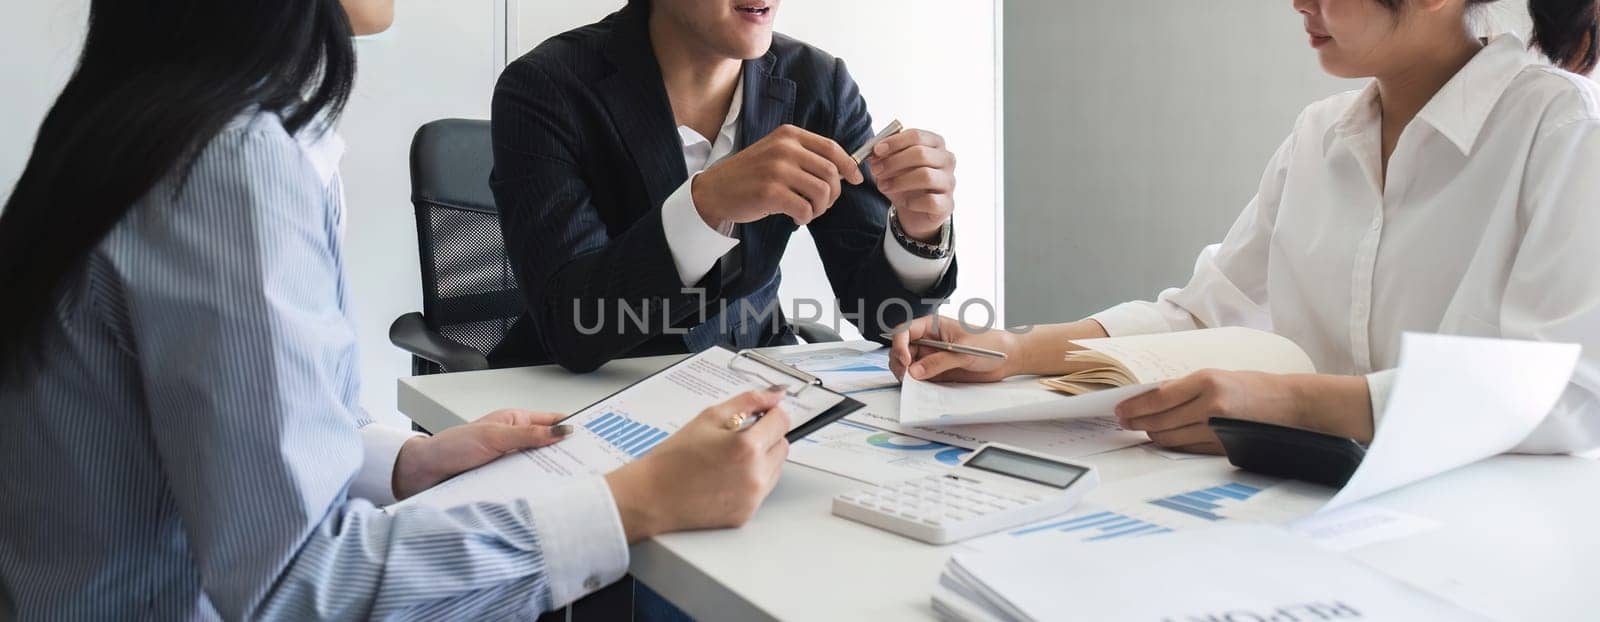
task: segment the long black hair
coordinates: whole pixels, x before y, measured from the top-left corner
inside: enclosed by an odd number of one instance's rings
[[[76,69],[41,125],[32,154],[0,218],[0,348],[0,380],[12,378],[40,348],[39,333],[58,302],[65,281],[138,200],[166,176],[181,173],[204,146],[232,120],[251,108],[278,113],[290,133],[337,118],[349,96],[355,76],[355,57],[349,20],[338,0],[92,0],[86,43]]]
[[[1589,74],[1600,60],[1600,8],[1595,0],[1529,0],[1528,5],[1533,24],[1531,45],[1536,46],[1557,66],[1579,74]],[[1377,0],[1379,4],[1391,10],[1398,10],[1403,0]],[[1468,5],[1490,4],[1498,0],[1467,0]]]

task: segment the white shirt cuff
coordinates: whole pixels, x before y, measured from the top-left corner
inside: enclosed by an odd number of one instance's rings
[[[1089,317],[1101,325],[1110,337],[1115,337],[1172,332],[1172,328],[1163,315],[1149,302],[1136,301],[1119,304]]]
[[[954,256],[953,252],[940,259],[931,259],[918,256],[905,249],[885,227],[884,245],[887,259],[893,271],[907,290],[914,292],[925,292],[931,289],[943,278]]]
[[[1398,373],[1398,369],[1390,369],[1376,372],[1366,375],[1369,392],[1373,423],[1374,437],[1376,434]]]
[[[696,172],[664,201],[662,208],[662,221],[664,233],[676,268],[684,287],[690,287],[704,278],[721,257],[738,245],[739,241],[710,227],[700,215],[693,201],[691,189]]]
[[[422,434],[410,430],[374,423],[370,423],[360,428],[364,455],[362,465],[351,484],[349,491],[350,496],[366,499],[379,506],[391,504],[396,502],[392,486],[394,465],[404,443]]]
[[[537,496],[540,502],[529,504],[547,572],[552,608],[559,608],[618,580],[626,574],[630,562],[628,545],[615,502],[603,477],[593,476],[567,480],[540,492]]]

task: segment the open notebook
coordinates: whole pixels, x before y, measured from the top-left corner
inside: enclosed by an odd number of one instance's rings
[[[1039,380],[1047,387],[1071,395],[1078,395],[1109,388],[1143,385],[1174,379],[1205,369],[1283,373],[1315,373],[1314,367],[1305,352],[1288,339],[1273,333],[1240,327],[1226,327],[1191,331],[1074,341],[1084,350],[1069,352],[1064,356],[1067,362],[1078,369],[1064,376]]]
[[[928,383],[906,377],[903,384],[900,423],[910,425],[949,425],[1108,416],[1120,401],[1151,390],[1159,383],[1205,369],[1283,373],[1316,373],[1308,355],[1291,341],[1276,334],[1248,328],[1227,327],[1179,332],[1073,341],[1084,350],[1067,353],[1067,359],[1075,368],[1072,373],[1057,378],[1019,379],[990,384]]]

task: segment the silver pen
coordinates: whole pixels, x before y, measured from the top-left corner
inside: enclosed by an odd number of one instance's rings
[[[872,152],[876,145],[892,135],[902,131],[903,127],[901,123],[897,120],[893,120],[891,123],[851,154],[852,159],[858,164],[862,163]]]
[[[1006,360],[1008,356],[1006,353],[979,347],[965,345],[930,339],[918,339],[910,341],[911,344],[952,352],[1002,360]],[[894,333],[883,333],[881,337],[887,339],[893,339]]]

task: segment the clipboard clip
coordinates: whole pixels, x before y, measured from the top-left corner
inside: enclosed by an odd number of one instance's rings
[[[814,375],[800,370],[771,357],[752,350],[740,350],[729,362],[729,369],[737,373],[758,378],[764,384],[783,384],[788,387],[785,391],[792,397],[796,397],[807,388],[823,385],[822,380]],[[782,374],[790,379],[799,381],[798,386],[787,383],[773,383],[770,378],[740,361],[749,361],[763,368]]]

